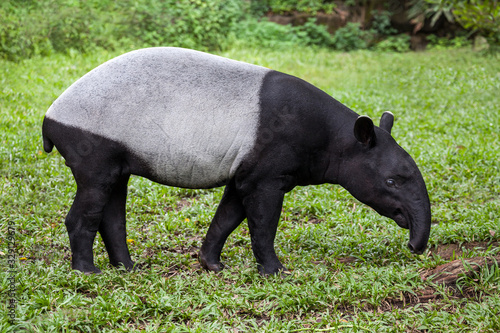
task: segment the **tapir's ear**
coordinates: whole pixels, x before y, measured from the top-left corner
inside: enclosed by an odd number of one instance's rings
[[[375,134],[373,121],[367,116],[359,116],[356,121],[354,127],[354,134],[357,140],[361,143],[367,146],[371,147],[375,145]]]
[[[379,127],[383,129],[389,133],[390,134],[393,126],[394,120],[394,116],[391,112],[387,111],[385,111],[382,115],[380,120],[380,124]]]

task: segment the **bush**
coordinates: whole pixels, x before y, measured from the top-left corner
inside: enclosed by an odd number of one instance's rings
[[[325,26],[315,25],[315,19],[310,19],[305,25],[301,26],[282,25],[264,20],[259,21],[253,17],[243,21],[235,27],[234,35],[235,39],[243,41],[247,44],[257,47],[269,47],[273,48],[280,47],[289,47],[294,45],[315,46],[327,47],[331,46],[333,42],[333,38],[327,31]]]
[[[374,15],[372,20],[370,29],[375,33],[379,35],[386,36],[391,35],[397,33],[397,30],[392,27],[391,22],[391,13],[388,11],[382,11]]]
[[[256,19],[251,18],[241,22],[240,24],[235,27],[234,35],[236,39],[244,41],[244,43],[258,47],[267,47],[272,48],[282,46],[291,46],[300,44],[299,37],[294,32],[292,25],[280,25],[276,23],[265,20],[259,21]]]
[[[251,0],[253,8],[258,8],[262,11],[270,11],[274,13],[290,13],[295,11],[309,13],[314,13],[320,11],[326,12],[328,13],[332,12],[335,7],[334,1],[314,0]]]
[[[310,18],[303,26],[294,27],[295,32],[298,36],[302,43],[306,45],[312,45],[323,46],[328,47],[333,46],[333,38],[331,34],[327,30],[326,26],[315,24],[316,20],[314,18]]]
[[[243,13],[242,2],[235,0],[230,1],[218,0],[204,1],[200,0],[184,1],[168,0],[160,1],[144,1],[134,8],[127,22],[133,36],[147,45],[152,46],[167,45],[210,50],[224,48],[226,39],[234,24],[242,18]]]
[[[82,52],[86,52],[97,47],[112,49],[122,45],[147,46],[172,45],[207,50],[226,48],[227,36],[244,14],[244,2],[240,0],[210,0],[206,1],[196,0],[183,1],[169,0],[158,1],[152,0],[90,0],[84,1],[62,0],[4,0],[0,5],[0,58],[18,60],[36,55],[42,55],[54,52],[66,52],[72,49]]]
[[[362,30],[359,23],[348,22],[346,26],[338,29],[335,33],[333,37],[332,44],[335,49],[343,51],[350,51],[360,49],[364,49],[368,48],[374,37],[372,32]]]
[[[460,0],[412,0],[409,12],[409,17],[412,18],[419,28],[423,26],[425,18],[431,18],[431,25],[433,25],[443,16],[450,22],[456,21],[465,28],[473,32],[477,32],[487,38],[489,43],[495,45],[500,45],[500,5],[498,0],[470,0],[466,1]]]
[[[16,61],[38,55],[46,55],[56,52],[66,53],[70,51],[87,52],[97,48],[113,49],[120,48],[126,49],[153,46],[177,46],[208,51],[226,49],[236,39],[255,46],[272,47],[299,45],[329,47],[342,51],[370,48],[377,40],[384,39],[374,48],[378,50],[403,52],[409,49],[408,36],[392,36],[396,31],[390,26],[390,13],[386,11],[378,12],[372,20],[370,30],[363,30],[359,23],[349,23],[344,27],[337,30],[333,36],[329,34],[324,26],[317,25],[313,17],[302,26],[283,26],[263,20],[257,20],[255,15],[261,15],[270,8],[276,12],[300,11],[312,13],[320,10],[331,11],[334,5],[332,1],[306,0],[188,0],[184,1],[172,0],[88,0],[84,1],[68,0],[1,0],[0,5],[0,58]],[[420,13],[432,13],[434,19],[440,15],[451,15],[449,9],[453,5],[455,17],[464,27],[475,30],[487,37],[490,44],[500,44],[500,8],[495,0],[471,0],[467,2],[455,0],[413,0],[414,7],[420,8]],[[436,39],[430,44],[441,48],[446,42]],[[463,44],[463,39],[453,40],[454,45]]]
[[[496,47],[497,50],[500,45],[500,5],[497,0],[474,0],[464,1],[452,0],[454,8],[453,13],[457,20],[464,28],[479,32],[482,35],[487,38],[488,42]]]
[[[48,38],[49,28],[48,24],[39,24],[44,21],[44,15],[40,12],[29,13],[33,7],[24,2],[19,2],[25,4],[25,6],[14,7],[7,3],[3,3],[0,9],[0,57],[12,60],[17,60],[30,57],[37,54],[41,54],[45,55],[52,53],[52,47]]]
[[[440,50],[444,49],[457,48],[463,47],[471,45],[471,41],[466,38],[468,37],[463,36],[459,36],[451,39],[443,37],[439,37],[435,35],[428,35],[427,39],[429,43],[427,47],[430,49],[436,49]]]
[[[332,46],[333,39],[324,26],[316,25],[313,18],[304,25],[296,27],[280,25],[263,20],[259,21],[247,13],[252,10],[249,3],[242,0],[190,0],[186,1],[168,0],[159,1],[155,0],[89,0],[85,1],[63,0],[5,0],[0,5],[0,57],[16,61],[38,55],[45,55],[54,52],[66,53],[70,51],[87,52],[97,48],[113,49],[120,48],[133,48],[153,46],[174,46],[198,49],[207,51],[227,48],[236,39],[243,40],[247,43],[259,46],[270,47],[297,45],[305,45]],[[299,1],[298,4],[310,6],[314,1]]]
[[[378,43],[375,47],[376,50],[384,52],[405,52],[410,51],[410,42],[411,36],[404,34],[398,34],[400,35],[390,36]]]

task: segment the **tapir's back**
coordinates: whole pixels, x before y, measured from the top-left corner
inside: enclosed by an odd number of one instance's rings
[[[131,52],[111,60],[88,73],[69,88],[56,100],[47,112],[46,117],[64,126],[75,127],[119,143],[147,163],[150,170],[154,170],[154,179],[169,185],[188,187],[208,187],[216,185],[232,176],[241,161],[254,145],[259,117],[259,95],[261,86],[268,69],[195,51],[177,48],[151,48]]]

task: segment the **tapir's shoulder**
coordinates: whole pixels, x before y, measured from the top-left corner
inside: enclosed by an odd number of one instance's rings
[[[315,101],[319,101],[328,103],[333,100],[329,94],[312,84],[298,77],[285,73],[277,71],[270,71],[264,78],[261,91],[261,99],[266,100],[272,100],[278,97],[283,100],[298,102],[306,102],[310,103]]]

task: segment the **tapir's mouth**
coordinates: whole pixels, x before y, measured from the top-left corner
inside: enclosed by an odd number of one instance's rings
[[[397,213],[393,218],[393,219],[400,227],[405,229],[409,229],[409,225],[408,220],[402,213]]]
[[[399,208],[386,215],[380,213],[385,216],[389,217],[395,221],[400,228],[409,229],[410,232],[408,246],[411,252],[415,254],[419,254],[423,253],[426,247],[429,235],[430,227],[425,228],[420,227],[414,222],[418,220],[418,216],[416,217],[407,211],[401,208]],[[423,224],[427,225],[424,220]],[[427,223],[430,226],[430,222]]]
[[[410,228],[408,221],[408,219],[402,214],[397,214],[394,219],[399,226],[403,228],[411,230],[410,231],[410,239],[408,243],[408,249],[409,247],[411,253],[416,254],[422,254],[425,249],[425,245],[423,248],[418,248],[414,243],[414,232],[413,228]]]

